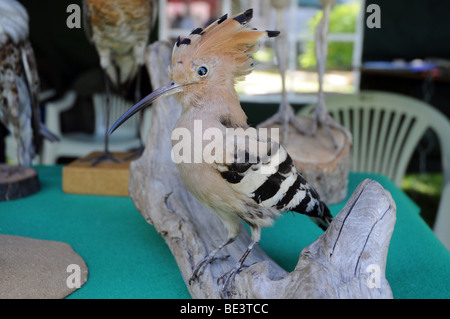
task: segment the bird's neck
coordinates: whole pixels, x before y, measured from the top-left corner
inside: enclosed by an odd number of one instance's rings
[[[247,127],[247,117],[240,104],[239,98],[234,88],[230,89],[225,87],[217,87],[212,90],[206,90],[202,96],[192,98],[188,100],[182,101],[183,107],[183,113],[187,112],[201,115],[201,118],[206,118],[215,120],[226,126],[239,127]]]

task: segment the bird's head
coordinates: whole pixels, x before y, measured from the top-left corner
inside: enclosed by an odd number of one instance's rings
[[[234,90],[234,83],[252,71],[254,63],[251,55],[258,50],[259,44],[268,37],[274,37],[279,35],[279,31],[260,31],[249,27],[248,22],[252,19],[253,9],[248,10],[230,17],[226,15],[217,20],[204,29],[200,28],[195,29],[184,39],[178,38],[174,46],[172,54],[172,64],[169,68],[170,81],[165,85],[151,93],[130,109],[117,120],[107,133],[110,134],[135,113],[147,107],[161,97],[177,93],[182,104],[194,106],[196,102],[202,99],[206,92],[213,92],[219,88],[225,88]]]

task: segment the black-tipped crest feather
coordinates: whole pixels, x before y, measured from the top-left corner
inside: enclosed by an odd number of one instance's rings
[[[257,51],[261,42],[269,37],[274,37],[278,35],[278,31],[264,31],[251,28],[248,24],[252,18],[253,14],[253,10],[249,9],[244,12],[235,15],[228,18],[227,13],[205,28],[195,28],[187,37],[182,40],[178,37],[173,53],[173,64],[183,60],[185,65],[190,65],[195,59],[206,59],[213,56],[227,62],[231,67],[234,77],[240,79],[251,72],[254,64],[252,58],[252,54]]]
[[[252,18],[253,16],[253,9],[249,9],[244,12],[240,14],[235,17],[234,16],[234,20],[238,22],[243,25],[244,24],[248,23]]]

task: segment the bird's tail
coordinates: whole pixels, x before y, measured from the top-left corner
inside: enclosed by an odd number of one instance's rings
[[[328,228],[331,223],[333,219],[329,209],[326,204],[321,201],[319,205],[319,213],[315,216],[309,216],[314,223],[316,224],[324,231]]]

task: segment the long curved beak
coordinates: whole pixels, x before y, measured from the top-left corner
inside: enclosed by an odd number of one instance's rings
[[[153,102],[162,97],[174,94],[182,91],[184,86],[177,85],[174,81],[170,81],[165,85],[159,88],[148,95],[140,101],[135,105],[128,109],[110,128],[107,133],[109,135],[111,134],[119,127],[131,117],[138,112],[150,106]]]

